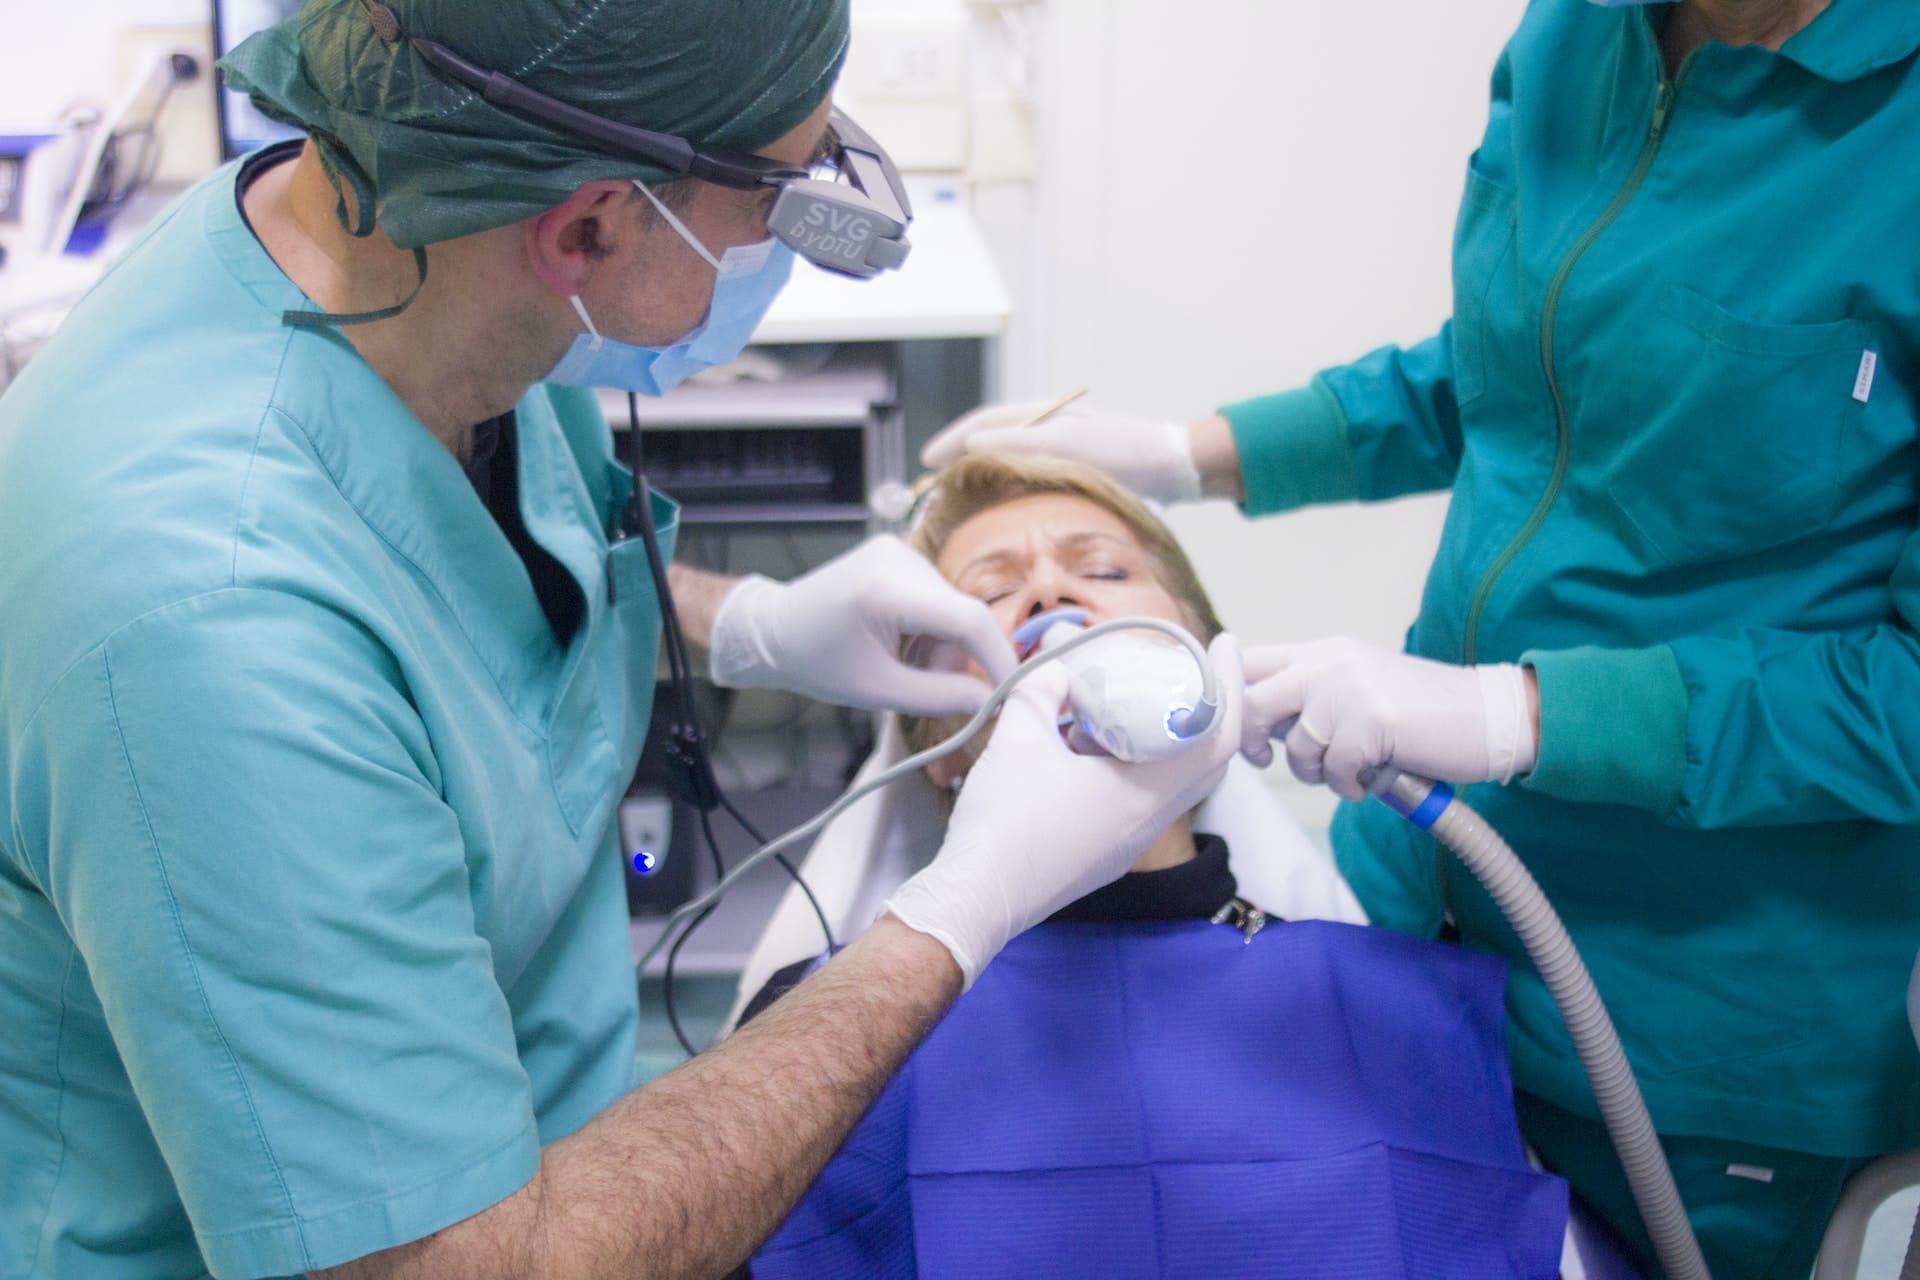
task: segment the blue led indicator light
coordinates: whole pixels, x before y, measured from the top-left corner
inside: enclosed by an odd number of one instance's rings
[[[635,871],[642,875],[651,874],[657,866],[657,859],[655,855],[646,851],[637,851],[632,856],[632,864]]]

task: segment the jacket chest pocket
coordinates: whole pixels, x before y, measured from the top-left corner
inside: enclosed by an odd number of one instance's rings
[[[1832,519],[1840,493],[1846,437],[1860,404],[1854,394],[1871,337],[1864,323],[1850,319],[1814,324],[1761,324],[1741,319],[1694,290],[1675,285],[1661,298],[1634,366],[1620,373],[1633,381],[1627,420],[1601,465],[1608,494],[1622,515],[1622,537],[1648,569],[1700,565],[1766,550],[1818,531]]]
[[[1453,258],[1454,307],[1449,326],[1456,404],[1463,407],[1478,399],[1488,386],[1487,358],[1490,297],[1503,273],[1511,272],[1516,234],[1514,198],[1509,191],[1470,167],[1455,234]]]

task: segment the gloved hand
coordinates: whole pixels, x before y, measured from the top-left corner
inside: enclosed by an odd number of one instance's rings
[[[1242,751],[1253,764],[1264,768],[1272,759],[1271,738],[1284,737],[1289,767],[1301,781],[1326,784],[1347,800],[1361,800],[1366,790],[1359,775],[1383,763],[1429,779],[1459,783],[1505,782],[1534,768],[1539,739],[1524,669],[1513,664],[1458,666],[1383,650],[1350,639],[1338,638],[1293,645],[1255,647],[1246,653],[1248,687]]]
[[[945,466],[968,452],[1043,452],[1084,462],[1105,471],[1133,492],[1166,504],[1194,501],[1202,497],[1202,481],[1191,451],[1185,424],[1152,422],[1109,414],[1075,401],[1034,426],[1024,425],[1048,407],[1046,402],[985,405],[957,419],[932,438],[922,451],[921,462],[930,469]]]
[[[1242,672],[1237,642],[1223,634],[1210,648],[1223,699],[1215,727],[1185,751],[1166,760],[1131,765],[1107,756],[1077,755],[1063,742],[1056,719],[1070,683],[1070,671],[1061,663],[1048,663],[1024,679],[1004,705],[990,742],[971,772],[955,806],[944,843],[933,862],[905,883],[882,907],[904,923],[941,941],[955,958],[967,986],[1011,938],[1124,872],[1165,829],[1214,789],[1241,742]]]
[[[971,654],[996,684],[1017,665],[1013,650],[985,604],[954,589],[927,560],[895,538],[881,535],[787,584],[748,575],[729,592],[716,614],[709,643],[711,676],[716,683],[735,688],[778,687],[838,705],[922,715],[970,714],[981,706],[992,689],[977,677],[955,671],[919,669],[901,661],[903,637],[924,636],[950,642]]]

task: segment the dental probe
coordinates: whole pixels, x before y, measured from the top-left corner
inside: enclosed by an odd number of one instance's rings
[[[1023,429],[1036,426],[1044,422],[1066,407],[1087,394],[1086,387],[1080,387],[1063,395],[1048,403],[1035,414],[1017,425],[1013,429]],[[927,471],[920,475],[911,486],[912,508],[916,510],[937,485],[938,471]],[[909,525],[913,522],[911,509],[906,521]]]
[[[1037,426],[1080,398],[1087,394],[1087,389],[1082,387],[1068,393],[1049,403],[1036,414],[1020,425],[1023,428]]]

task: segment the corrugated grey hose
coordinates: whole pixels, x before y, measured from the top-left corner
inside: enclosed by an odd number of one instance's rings
[[[1607,1011],[1564,926],[1524,864],[1501,837],[1449,787],[1397,771],[1382,770],[1368,782],[1373,793],[1451,849],[1484,886],[1514,928],[1559,1007],[1587,1075],[1661,1266],[1671,1280],[1711,1280],[1635,1078]],[[1920,1247],[1910,1253],[1902,1280],[1920,1280]]]

